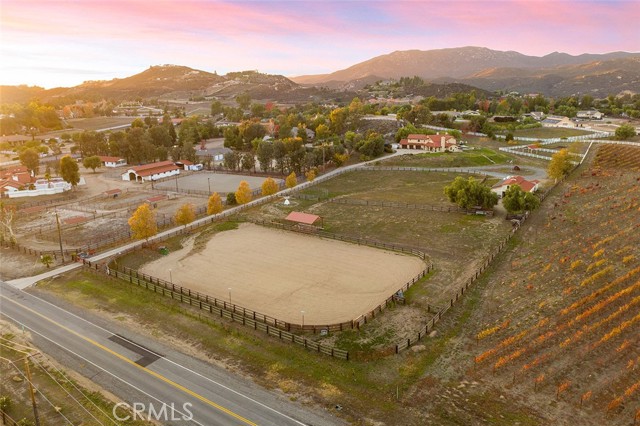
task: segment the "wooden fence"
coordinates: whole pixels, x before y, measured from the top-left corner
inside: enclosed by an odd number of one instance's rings
[[[416,248],[383,242],[375,240],[333,233],[312,227],[301,227],[291,224],[260,220],[251,220],[251,222],[258,225],[306,234],[314,235],[323,238],[332,239],[340,241],[390,250],[416,256],[423,260],[427,260],[427,254]],[[428,274],[432,264],[428,264],[426,269]]]
[[[298,344],[308,349],[340,359],[349,360],[349,352],[332,346],[321,343],[294,334],[289,331],[295,328],[291,324],[247,309],[239,306],[168,282],[127,268],[118,269],[112,268],[104,268],[97,263],[93,264],[89,261],[84,261],[85,266],[100,273],[105,273],[110,276],[172,299],[206,312],[213,316],[227,319],[266,333],[281,340]],[[314,332],[326,327],[313,326]],[[309,329],[305,325],[304,330]]]

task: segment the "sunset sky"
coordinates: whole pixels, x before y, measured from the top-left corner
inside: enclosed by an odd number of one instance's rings
[[[151,65],[177,64],[221,74],[248,69],[289,76],[332,72],[379,55],[398,50],[418,49],[422,50],[467,46],[481,46],[499,50],[514,50],[526,54],[540,56],[556,51],[574,54],[640,50],[640,1],[529,0],[473,1],[371,1],[237,1],[191,0],[177,1],[155,0],[0,0],[1,31],[0,46],[0,84],[26,84],[46,87],[73,86],[88,80],[103,80],[125,77],[141,72]]]

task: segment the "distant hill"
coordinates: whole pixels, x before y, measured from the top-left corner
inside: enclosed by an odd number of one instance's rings
[[[2,85],[0,88],[0,104],[23,103],[35,97],[39,97],[47,90],[41,87],[21,85],[19,86],[10,86]]]
[[[365,80],[373,76],[377,78],[394,78],[417,76],[434,82],[458,81],[489,90],[506,89],[492,84],[484,84],[484,79],[488,78],[499,84],[497,73],[502,73],[511,77],[539,76],[540,71],[564,67],[621,60],[640,55],[626,52],[615,52],[604,54],[585,54],[576,56],[555,52],[542,57],[529,56],[513,51],[498,51],[480,47],[464,47],[424,51],[418,50],[399,51],[379,56],[344,69],[328,74],[299,76],[290,78],[296,83],[306,85],[335,87],[348,86],[354,82]],[[561,73],[554,79],[547,74],[546,80],[552,80],[553,83],[536,84],[535,87],[550,87],[555,85],[554,94],[571,94],[572,84],[559,84],[561,79],[567,78]],[[609,93],[620,85],[611,86],[601,79],[594,79],[592,87],[598,82],[604,85],[598,88],[601,93]],[[528,89],[527,82],[510,81],[511,85],[518,86],[523,90]],[[634,83],[628,80],[627,85],[635,88]],[[537,90],[542,93],[552,94],[541,90]],[[639,86],[634,91],[640,91]]]
[[[496,68],[485,70],[468,78],[461,79],[456,81],[479,87],[491,91],[500,90],[537,93],[541,93],[551,96],[563,96],[577,94],[589,94],[602,97],[628,90],[636,93],[640,92],[640,54],[639,56],[602,61],[596,61],[584,64],[559,66],[555,68],[532,70],[512,68]]]
[[[319,97],[328,97],[325,91],[313,88],[303,88],[283,76],[263,74],[255,71],[234,72],[223,76],[179,65],[162,65],[151,67],[140,73],[126,78],[103,81],[88,81],[72,88],[57,88],[46,90],[38,87],[16,86],[0,86],[0,99],[3,103],[14,102],[25,102],[36,96],[43,102],[58,100],[68,102],[78,99],[95,101],[105,99],[125,100],[139,98],[182,99],[200,96],[215,96],[221,98],[235,98],[238,94],[246,92],[254,99],[261,100],[296,101],[313,99]]]

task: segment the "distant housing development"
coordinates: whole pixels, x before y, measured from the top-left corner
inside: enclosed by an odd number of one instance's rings
[[[457,140],[451,135],[441,135],[439,134],[433,135],[411,134],[406,137],[408,138],[400,140],[400,147],[404,149],[425,150],[423,151],[432,152],[459,151]]]
[[[494,185],[491,190],[495,193],[500,197],[503,197],[506,192],[511,186],[516,185],[520,187],[524,192],[534,192],[538,189],[539,185],[539,181],[537,180],[527,181],[524,177],[520,176],[508,176],[500,182]]]
[[[129,168],[126,172],[122,174],[122,180],[129,181],[143,182],[144,181],[154,181],[163,178],[179,174],[182,167],[177,166],[171,161],[162,161]]]

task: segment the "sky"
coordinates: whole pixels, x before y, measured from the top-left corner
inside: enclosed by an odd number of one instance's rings
[[[152,65],[175,64],[220,74],[232,71],[252,70],[288,76],[329,73],[392,51],[415,49],[425,50],[469,46],[480,46],[498,50],[512,50],[539,57],[556,51],[572,54],[640,51],[640,0],[621,1],[553,0],[436,0],[399,1],[395,0],[289,1],[143,0],[0,0],[0,84],[16,85],[25,84],[46,87],[70,87],[88,80],[108,80],[140,73]]]

